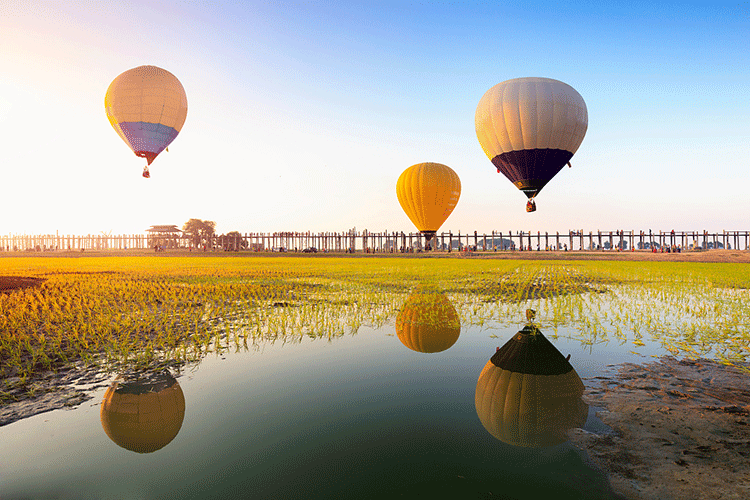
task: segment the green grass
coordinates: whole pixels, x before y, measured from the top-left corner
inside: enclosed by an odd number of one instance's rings
[[[329,338],[355,332],[363,325],[377,327],[393,320],[413,289],[428,287],[445,293],[455,307],[463,325],[490,329],[523,323],[525,308],[537,309],[537,322],[554,335],[562,326],[577,332],[575,338],[585,345],[614,340],[637,347],[647,341],[656,341],[673,354],[692,357],[709,356],[730,364],[744,362],[750,354],[750,278],[745,264],[726,264],[590,261],[519,261],[486,259],[414,258],[331,258],[227,256],[145,256],[4,258],[0,260],[0,274],[45,277],[42,286],[0,294],[0,378],[18,377],[22,385],[41,373],[79,360],[111,367],[153,367],[198,360],[208,352],[243,348],[261,341],[297,342],[306,337]]]

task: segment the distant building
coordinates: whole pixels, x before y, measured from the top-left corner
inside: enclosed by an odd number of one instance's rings
[[[150,228],[145,230],[149,234],[148,239],[148,247],[153,248],[158,246],[164,249],[169,248],[177,248],[181,246],[180,241],[183,237],[183,231],[175,225],[152,225]]]

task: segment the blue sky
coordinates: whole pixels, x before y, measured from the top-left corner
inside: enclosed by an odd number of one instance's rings
[[[6,209],[0,223],[0,233],[135,233],[153,224],[182,224],[190,218],[215,220],[219,231],[271,231],[414,230],[395,197],[395,183],[402,171],[415,163],[434,160],[452,167],[462,180],[462,199],[442,229],[456,231],[544,231],[637,229],[746,230],[750,225],[750,2],[633,2],[603,7],[597,2],[149,2],[3,1],[0,5],[0,139],[4,150],[2,196]],[[537,197],[538,212],[526,214],[524,195],[496,171],[479,146],[474,129],[474,110],[485,91],[503,80],[528,76],[556,78],[574,87],[586,101],[590,120],[587,135],[568,169],[561,171]],[[178,138],[153,162],[151,180],[139,176],[144,161],[134,156],[107,122],[103,102],[108,84],[121,72],[146,63],[162,67],[179,77],[188,96],[188,117]]]

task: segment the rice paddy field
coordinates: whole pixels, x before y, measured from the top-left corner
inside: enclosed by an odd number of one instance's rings
[[[0,259],[0,276],[26,278],[30,286],[0,292],[0,408],[55,389],[43,384],[74,365],[105,374],[108,384],[90,387],[93,400],[69,410],[41,414],[0,426],[0,494],[4,498],[175,498],[244,498],[249,490],[258,498],[365,498],[418,497],[491,498],[504,493],[508,498],[615,498],[602,471],[590,465],[570,443],[539,449],[512,446],[482,427],[473,403],[481,370],[498,347],[509,341],[530,320],[561,351],[584,379],[599,377],[614,363],[637,362],[668,355],[681,359],[711,359],[747,372],[750,343],[750,277],[746,264],[677,262],[315,256],[185,255],[142,254],[75,257],[12,257]],[[161,427],[171,428],[169,437],[147,446],[118,435],[109,412],[117,406],[117,379],[127,394],[161,394]],[[136,374],[157,374],[160,381],[128,386]],[[583,429],[598,431],[592,407]]]
[[[586,347],[611,342],[635,352],[648,341],[677,356],[714,358],[728,364],[745,361],[750,352],[750,275],[745,264],[704,264],[672,262],[459,260],[455,259],[247,257],[200,256],[196,257],[116,257],[64,258],[31,257],[0,260],[0,275],[43,278],[41,285],[0,294],[0,378],[18,377],[18,384],[26,384],[39,373],[79,360],[111,366],[155,367],[199,359],[210,351],[245,348],[260,342],[299,342],[302,337],[329,338],[356,333],[361,325],[376,327],[393,320],[412,291],[426,287],[446,295],[459,313],[461,325],[483,327],[491,337],[493,327],[520,324],[528,307],[537,311],[536,321],[553,338],[563,326],[568,337]]]

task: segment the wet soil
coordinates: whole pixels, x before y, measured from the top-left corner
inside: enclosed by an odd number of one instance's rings
[[[45,281],[43,278],[15,276],[0,276],[0,293],[8,293],[15,290],[39,286]]]
[[[586,451],[594,463],[608,473],[614,490],[628,499],[688,499],[750,499],[750,374],[709,360],[678,360],[672,357],[663,357],[657,361],[641,365],[627,363],[620,365],[612,375],[588,380],[584,399],[591,405],[605,408],[596,415],[615,432],[595,434],[578,429],[571,434],[572,442]]]
[[[117,375],[104,373],[97,366],[86,366],[81,362],[54,372],[50,371],[44,373],[29,384],[21,384],[19,377],[10,377],[0,380],[0,393],[3,397],[0,401],[0,427],[31,416],[57,409],[74,407],[92,398],[90,392],[98,388],[108,387]]]

